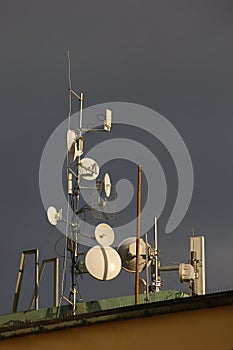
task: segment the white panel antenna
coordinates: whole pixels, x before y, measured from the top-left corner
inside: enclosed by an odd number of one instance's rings
[[[85,264],[86,268],[91,275],[95,278],[99,280],[110,280],[116,277],[120,273],[121,269],[121,259],[119,255],[116,250],[110,247],[94,246],[87,253],[85,259]]]
[[[100,223],[102,224],[97,225],[95,229],[95,237],[97,242],[101,245],[105,247],[109,246],[114,242],[115,236],[114,232],[111,226],[105,223]]]
[[[204,236],[193,236],[195,237],[190,237],[190,259],[195,271],[195,278],[193,282],[193,294],[196,295],[204,295],[205,293],[205,253],[204,240]]]
[[[112,120],[112,111],[108,109],[106,109],[105,119],[104,124],[104,130],[110,132]]]

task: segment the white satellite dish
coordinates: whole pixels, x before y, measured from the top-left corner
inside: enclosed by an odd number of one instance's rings
[[[55,207],[51,206],[50,206],[47,211],[47,215],[48,221],[51,223],[49,224],[56,225],[62,218],[62,212],[61,210],[58,212]]]
[[[75,161],[76,158],[81,156],[83,153],[83,141],[82,137],[81,137],[77,139],[76,134],[74,130],[69,129],[67,132],[67,146],[68,150],[70,153],[71,162]]]
[[[91,180],[95,180],[98,177],[99,173],[99,168],[98,164],[92,159],[90,158],[83,158],[80,163],[80,173],[83,179],[93,181]]]
[[[118,247],[118,252],[120,255],[122,262],[122,266],[126,271],[131,272],[135,272],[136,270],[136,238],[134,237],[129,237],[122,241]],[[151,246],[147,245],[140,237],[139,254],[139,272],[141,272],[145,267],[150,265],[151,261],[149,260],[147,263],[147,258],[148,248]]]
[[[106,173],[104,177],[104,188],[105,194],[107,198],[110,196],[111,190],[111,182],[110,177],[108,173]]]
[[[70,161],[73,162],[75,161],[78,156],[79,152],[78,151],[77,144],[76,142],[72,145],[70,153]]]
[[[72,147],[76,141],[76,134],[74,130],[69,129],[67,132],[67,147],[69,152],[70,152]]]
[[[86,268],[90,274],[95,278],[99,280],[110,280],[116,277],[120,273],[121,267],[121,259],[119,255],[116,250],[110,247],[94,246],[87,253],[85,259],[85,264]]]
[[[105,223],[100,223],[102,224],[97,225],[95,229],[95,237],[97,242],[101,245],[105,247],[109,246],[114,242],[115,236],[112,227]]]

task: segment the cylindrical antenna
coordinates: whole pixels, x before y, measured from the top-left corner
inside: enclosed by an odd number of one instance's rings
[[[83,153],[84,145],[84,139],[82,136],[77,139],[77,144],[78,154],[80,157]]]
[[[82,136],[82,122],[83,106],[83,92],[81,92],[80,97],[80,112],[79,127],[79,137]]]
[[[142,166],[140,165],[138,165],[138,173],[137,192],[137,229],[136,248],[136,267],[135,286],[135,304],[137,305],[139,302],[139,296],[138,298],[139,292],[139,263],[140,243],[140,223],[141,203],[141,190],[142,170]]]
[[[68,187],[67,185],[68,189],[68,194],[71,195],[73,194],[72,181],[72,173],[69,172],[67,177],[68,185],[67,183]]]

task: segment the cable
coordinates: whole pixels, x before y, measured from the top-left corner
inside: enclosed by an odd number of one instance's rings
[[[63,235],[58,239],[57,240],[54,247],[55,251],[55,252],[59,257],[64,258],[65,256],[66,255],[61,255],[58,251],[57,246],[59,242],[63,239],[64,239],[65,236]]]

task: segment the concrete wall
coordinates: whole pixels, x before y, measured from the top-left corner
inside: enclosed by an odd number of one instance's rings
[[[169,349],[190,350],[194,349],[203,350],[233,350],[233,305],[228,305],[218,307],[172,313],[132,319],[107,322],[87,326],[64,329],[43,334],[37,334],[4,340],[0,342],[0,349],[7,350],[33,350],[54,349],[59,350],[72,349],[79,350],[77,349],[93,350],[106,349],[110,350],[117,349],[121,350],[130,349]]]

